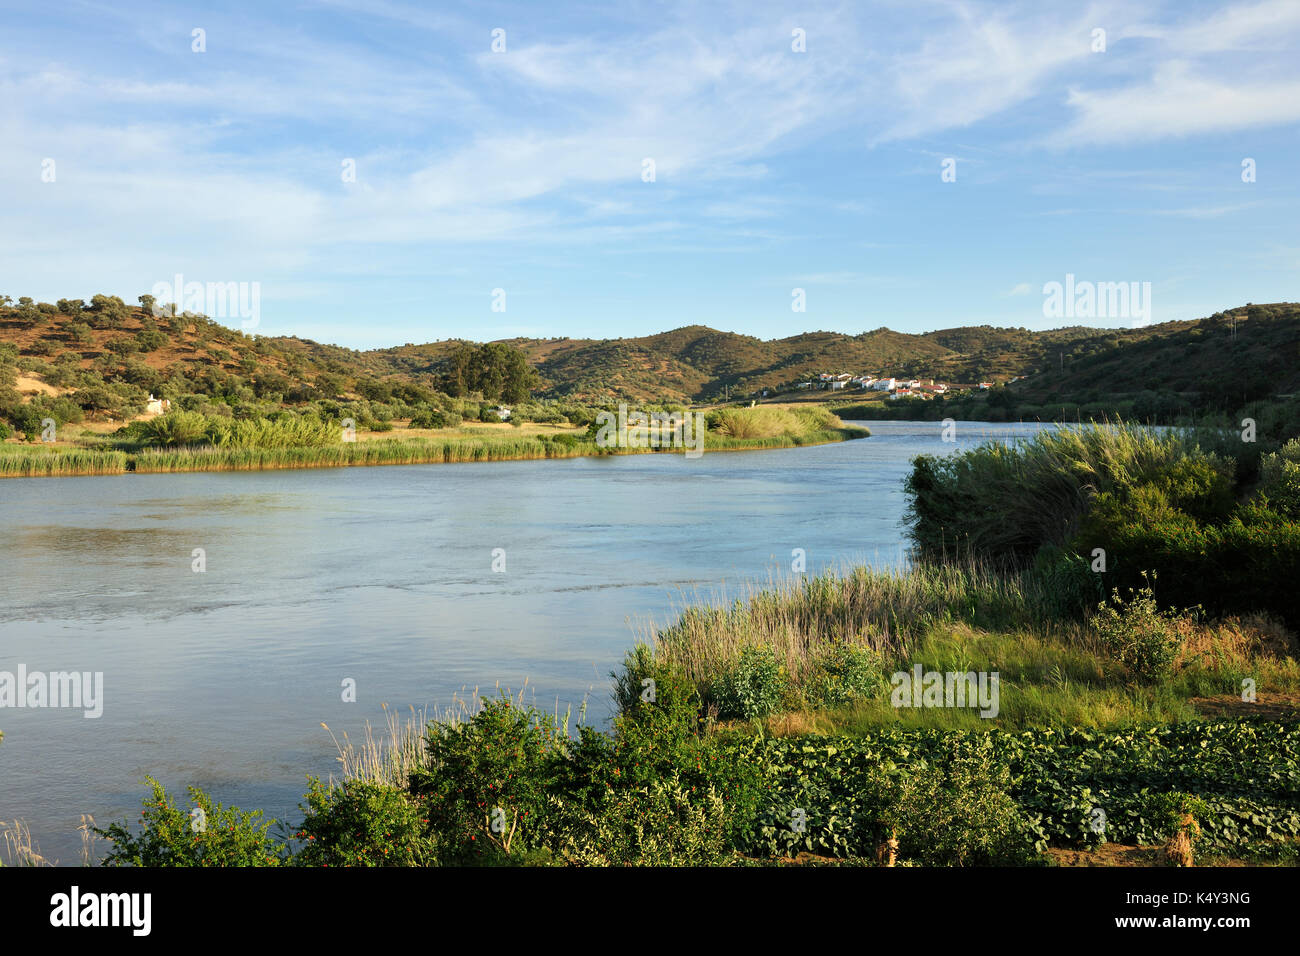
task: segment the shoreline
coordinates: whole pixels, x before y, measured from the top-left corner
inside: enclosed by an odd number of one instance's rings
[[[566,446],[543,440],[530,440],[530,448],[503,447],[479,438],[459,438],[439,441],[422,440],[418,443],[399,439],[382,439],[336,446],[309,446],[278,448],[199,446],[174,449],[158,448],[129,452],[118,449],[100,450],[79,448],[39,451],[40,446],[23,445],[21,453],[0,451],[0,478],[107,477],[136,474],[170,474],[204,472],[272,471],[381,466],[535,460],[643,454],[686,454],[682,448],[600,448],[588,443]],[[844,427],[799,434],[750,439],[712,438],[722,444],[706,445],[704,452],[761,451],[838,443],[871,437],[869,428]],[[10,461],[30,465],[24,470],[9,470]]]

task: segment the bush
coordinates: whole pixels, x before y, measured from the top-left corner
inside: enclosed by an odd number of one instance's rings
[[[625,657],[622,670],[611,674],[615,681],[613,697],[618,710],[615,727],[621,737],[650,736],[661,733],[674,740],[679,741],[695,735],[699,729],[701,700],[695,683],[678,668],[657,657],[649,646],[643,643],[635,646]]]
[[[870,648],[838,640],[828,645],[814,657],[810,671],[803,679],[805,700],[815,707],[834,707],[860,699],[870,699],[881,693],[888,684],[884,673],[882,657]]]
[[[1108,554],[1108,572],[1115,585],[1135,589],[1146,583],[1141,572],[1154,569],[1160,578],[1150,585],[1163,605],[1183,607],[1198,605],[1215,616],[1264,612],[1276,616],[1293,629],[1300,626],[1300,591],[1289,584],[1300,576],[1300,522],[1259,503],[1240,506],[1231,519],[1220,525],[1203,525],[1182,512],[1171,511],[1158,516],[1132,516],[1119,509],[1089,521],[1092,536],[1082,542],[1081,549],[1103,542]]]
[[[506,696],[487,702],[472,719],[462,724],[431,723],[426,734],[426,762],[411,775],[410,787],[425,809],[424,814],[447,859],[458,862],[492,862],[537,848],[541,844],[540,820],[547,803],[548,790],[557,767],[552,759],[563,744],[553,718],[538,710],[519,706]]]
[[[1153,484],[1168,505],[1206,513],[1226,508],[1231,500],[1231,462],[1199,451],[1180,433],[1156,433],[1142,428],[1092,425],[1044,431],[1011,446],[992,441],[963,454],[944,457],[918,456],[904,485],[910,502],[904,517],[923,558],[939,559],[972,554],[1019,566],[1028,566],[1045,544],[1064,547],[1075,539],[1097,496],[1108,495],[1125,504],[1131,492]]]
[[[1263,456],[1259,462],[1260,484],[1259,491],[1271,508],[1291,518],[1300,518],[1300,440],[1292,439],[1277,452]]]
[[[1179,626],[1180,615],[1170,611],[1161,612],[1151,590],[1148,586],[1130,593],[1129,601],[1124,602],[1117,588],[1112,595],[1112,603],[1101,603],[1091,625],[1106,651],[1137,682],[1147,684],[1158,683],[1170,678],[1182,641]]]
[[[430,429],[455,427],[461,424],[462,419],[458,413],[434,409],[417,411],[412,417],[408,428],[423,428]]]
[[[642,788],[612,791],[596,812],[555,800],[553,804],[556,831],[548,842],[553,853],[571,864],[605,866],[717,866],[734,858],[727,848],[729,813],[725,801],[711,788],[701,791],[686,786],[677,772],[664,779],[652,781]]]
[[[1037,584],[1036,592],[1043,597],[1044,610],[1049,616],[1081,619],[1087,616],[1104,597],[1103,577],[1092,569],[1090,558],[1063,549],[1054,545],[1046,545],[1036,557],[1031,572]]]
[[[901,777],[896,802],[886,813],[886,819],[898,834],[900,857],[925,865],[946,866],[995,866],[1024,865],[1036,862],[1047,841],[1038,824],[1024,813],[1008,793],[1011,783],[1009,770],[995,758],[988,739],[974,741],[969,748],[959,744],[949,760],[937,760]]]
[[[427,833],[427,823],[415,801],[404,790],[354,779],[345,780],[341,785],[327,787],[312,777],[304,808],[305,818],[295,836],[305,843],[293,859],[296,865],[345,867],[428,866],[437,864],[436,841]]]
[[[246,813],[234,807],[226,808],[195,787],[188,788],[194,808],[188,812],[177,807],[158,781],[148,778],[153,793],[143,802],[142,831],[134,836],[126,822],[112,824],[106,829],[94,828],[95,833],[112,841],[113,848],[103,861],[104,866],[168,867],[247,867],[278,866],[284,862],[285,848],[266,833],[275,820],[258,823],[263,813],[259,810]]]
[[[785,694],[788,678],[784,667],[778,663],[772,648],[751,645],[744,648],[731,669],[716,680],[711,690],[711,698],[718,708],[718,717],[725,719],[737,718],[746,719],[763,718],[777,711]]]

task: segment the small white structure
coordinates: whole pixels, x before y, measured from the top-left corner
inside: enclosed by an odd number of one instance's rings
[[[504,406],[498,406],[495,410],[500,420],[505,421],[509,420],[512,414],[511,409]]]
[[[896,379],[892,378],[885,378],[877,379],[871,386],[873,390],[888,391],[893,391],[897,386]]]
[[[171,404],[169,400],[163,399],[156,399],[150,392],[146,406],[146,414],[160,415],[165,413],[170,410]]]

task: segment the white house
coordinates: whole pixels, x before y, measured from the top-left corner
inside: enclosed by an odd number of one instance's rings
[[[160,415],[165,413],[170,410],[171,404],[169,400],[163,399],[156,399],[150,392],[146,406],[146,414]]]
[[[897,387],[897,381],[893,378],[882,378],[874,381],[871,387],[873,390],[892,391]]]

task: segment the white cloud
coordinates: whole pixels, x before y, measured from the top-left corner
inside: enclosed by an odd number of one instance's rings
[[[1052,140],[1059,145],[1130,143],[1300,122],[1300,80],[1228,82],[1198,75],[1190,63],[1177,61],[1163,64],[1148,83],[1102,92],[1071,91],[1067,102],[1078,114],[1068,127]]]

